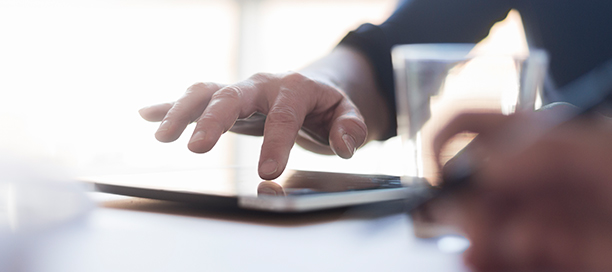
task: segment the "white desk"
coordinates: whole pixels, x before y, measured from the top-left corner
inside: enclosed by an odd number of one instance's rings
[[[47,272],[120,271],[467,271],[462,267],[460,255],[439,252],[436,242],[414,238],[408,215],[399,212],[397,205],[372,205],[289,217],[258,213],[234,211],[213,211],[167,202],[112,196],[94,192],[93,197],[99,206],[72,222],[59,227],[37,238],[33,246],[20,255],[22,268],[26,271]]]

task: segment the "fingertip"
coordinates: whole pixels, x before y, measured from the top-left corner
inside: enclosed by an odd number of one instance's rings
[[[174,141],[178,139],[178,137],[173,137],[166,132],[156,132],[155,135],[156,140],[163,143],[169,143]]]
[[[149,112],[147,112],[150,107],[151,106],[148,106],[144,107],[138,110],[139,115],[144,119],[146,120],[148,115],[146,114]]]
[[[155,122],[162,121],[168,112],[172,107],[174,103],[164,103],[160,104],[154,105],[144,107],[138,110],[139,115],[144,119],[148,121]]]
[[[165,120],[161,122],[161,123],[155,134],[155,138],[159,141],[165,143],[172,142],[178,139],[182,133],[186,125],[180,123],[175,120]]]
[[[263,179],[267,180],[271,180],[277,178],[281,174],[284,169],[284,166],[281,167],[280,163],[275,159],[266,159],[260,163],[258,168],[259,176]]]
[[[205,153],[210,151],[214,146],[216,144],[216,140],[212,139],[210,134],[205,131],[201,130],[196,130],[192,136],[188,144],[188,149],[193,152],[196,153]]]
[[[156,117],[152,112],[151,106],[147,106],[138,110],[138,112],[141,117],[142,118],[147,121],[155,122],[156,121],[161,121],[154,118]]]
[[[171,122],[167,120],[164,120],[160,125],[155,134],[155,137],[158,141],[163,142],[170,142],[175,140],[168,136],[170,136],[168,132],[169,132],[172,126]]]
[[[188,149],[192,152],[194,153],[201,154],[209,152],[213,147],[213,145],[207,145],[200,143],[191,143],[191,141],[188,145]]]
[[[340,157],[346,159],[352,158],[357,149],[365,143],[367,136],[367,128],[365,124],[361,119],[354,117],[349,117],[338,120],[332,127],[332,131],[330,134],[330,146],[334,152]]]

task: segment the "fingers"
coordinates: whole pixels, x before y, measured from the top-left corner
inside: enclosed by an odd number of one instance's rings
[[[365,143],[367,136],[367,128],[364,119],[359,113],[354,105],[347,100],[343,100],[338,106],[333,121],[330,132],[330,146],[334,152],[339,156],[346,159],[351,158],[357,149]]]
[[[214,93],[211,98],[206,108],[198,119],[196,127],[190,140],[188,146],[191,151],[197,153],[204,153],[211,150],[223,133],[227,132],[234,124],[238,118],[245,118],[251,115],[257,111],[259,90],[255,85],[244,82],[238,84],[227,86]]]
[[[177,140],[188,124],[196,120],[202,113],[206,107],[212,94],[221,88],[222,85],[211,83],[197,83],[188,88],[184,95],[175,102],[164,117],[155,135],[156,139],[162,142],[171,142]]]
[[[171,109],[174,104],[173,102],[169,103],[164,103],[145,107],[139,110],[139,113],[143,119],[153,122],[158,122],[162,120],[166,115],[169,110]]]
[[[286,106],[290,103],[283,103],[281,99],[281,102],[274,106],[268,115],[265,128],[264,142],[261,149],[259,173],[262,178],[267,179],[272,179],[277,177],[284,169],[291,149],[297,137],[308,110],[301,106]],[[361,146],[365,143],[367,136],[367,128],[362,116],[358,113],[357,108],[345,99],[337,105],[334,111],[329,131],[329,140],[330,146],[334,153],[343,158],[347,159],[353,156],[357,148]],[[316,143],[315,146],[321,148]]]
[[[262,179],[273,179],[279,176],[285,168],[289,155],[290,151],[294,144],[307,112],[306,105],[300,104],[298,100],[292,99],[282,95],[269,110],[264,129],[264,139],[261,149],[259,165],[259,174]]]
[[[259,176],[265,179],[274,179],[284,170],[291,150],[300,132],[305,132],[301,138],[302,140],[313,139],[318,149],[328,141],[335,153],[344,158],[350,158],[358,147],[364,143],[367,135],[367,130],[362,117],[355,106],[338,90],[328,85],[310,79],[298,73],[288,73],[279,78],[277,82],[278,93],[271,92],[267,93],[269,108],[264,129],[264,139],[260,153]]]
[[[189,88],[183,97],[175,102],[151,106],[140,111],[143,118],[153,121],[162,121],[155,137],[160,141],[167,142],[176,140],[190,122],[198,121],[188,145],[190,150],[199,154],[210,151],[224,132],[229,130],[254,135],[263,135],[264,139],[260,153],[259,174],[263,179],[273,179],[279,176],[285,168],[291,150],[302,128],[308,137],[300,137],[301,140],[313,142],[319,150],[329,153],[333,152],[344,159],[352,157],[356,149],[366,141],[367,129],[363,118],[354,104],[339,90],[327,84],[313,80],[298,73],[285,74],[257,74],[246,80],[233,85],[225,86],[212,83],[198,83]],[[235,126],[239,119],[241,124]]]

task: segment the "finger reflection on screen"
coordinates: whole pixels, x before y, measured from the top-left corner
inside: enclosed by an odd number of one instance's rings
[[[284,191],[282,186],[275,182],[271,181],[262,181],[258,186],[257,191],[258,195],[282,196],[286,196],[285,191]]]

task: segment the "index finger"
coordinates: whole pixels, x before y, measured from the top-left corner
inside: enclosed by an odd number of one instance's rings
[[[287,163],[290,151],[295,142],[307,112],[305,105],[300,103],[299,99],[294,99],[280,95],[269,110],[264,128],[264,140],[261,149],[259,167],[259,175],[265,179],[273,179],[279,176],[283,171]]]

